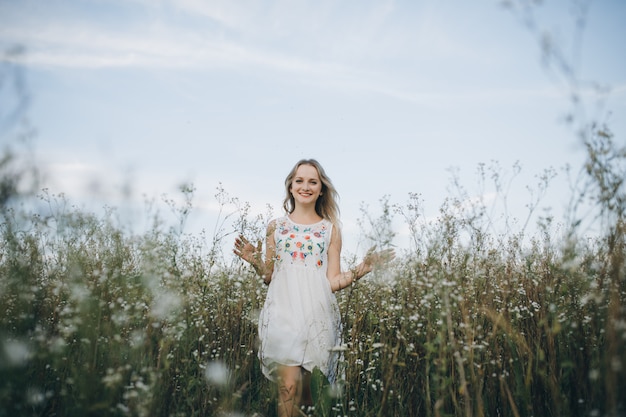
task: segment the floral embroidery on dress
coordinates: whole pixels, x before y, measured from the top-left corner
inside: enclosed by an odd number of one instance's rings
[[[277,252],[276,259],[279,263],[284,261],[289,258],[292,264],[307,264],[308,259],[312,259],[312,264],[319,268],[323,267],[326,256],[326,249],[327,233],[329,228],[325,220],[312,225],[303,225],[295,224],[286,217],[278,222],[275,234]]]

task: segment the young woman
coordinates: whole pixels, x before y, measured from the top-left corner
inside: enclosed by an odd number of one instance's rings
[[[338,354],[331,349],[340,344],[341,330],[340,314],[334,292],[343,289],[370,272],[376,263],[391,260],[394,256],[393,250],[374,252],[370,250],[361,264],[349,271],[342,272],[340,263],[342,242],[339,221],[338,195],[332,183],[319,163],[312,159],[303,159],[296,164],[285,180],[284,216],[271,221],[267,228],[265,257],[263,256],[261,242],[256,246],[240,235],[235,241],[234,253],[251,264],[269,287],[265,303],[259,318],[260,358],[263,374],[279,384],[279,416],[288,417],[297,416],[300,404],[311,405],[310,390],[310,372],[317,367],[332,384],[336,377]]]

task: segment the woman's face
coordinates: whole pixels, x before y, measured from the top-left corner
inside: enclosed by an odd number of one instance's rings
[[[315,203],[318,198],[321,194],[322,188],[322,184],[317,170],[314,166],[307,164],[303,164],[298,167],[290,186],[290,191],[297,204],[306,204]]]

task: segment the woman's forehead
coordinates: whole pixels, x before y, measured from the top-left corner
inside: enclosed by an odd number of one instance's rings
[[[295,177],[307,178],[315,178],[319,179],[319,174],[317,170],[314,166],[307,164],[301,164],[297,169],[295,175]]]

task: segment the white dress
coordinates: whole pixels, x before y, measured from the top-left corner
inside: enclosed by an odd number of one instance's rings
[[[326,219],[311,225],[295,224],[287,215],[276,220],[275,232],[276,256],[272,278],[259,319],[259,332],[260,342],[259,357],[264,375],[275,382],[277,376],[275,372],[278,365],[301,366],[310,372],[316,367],[324,374],[331,383],[335,380],[337,370],[338,354],[331,349],[340,344],[341,324],[338,305],[326,275],[327,267],[327,255],[333,224]]]

